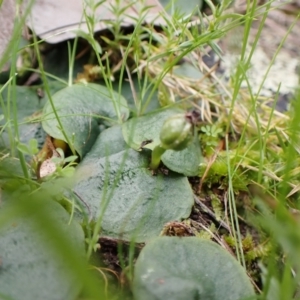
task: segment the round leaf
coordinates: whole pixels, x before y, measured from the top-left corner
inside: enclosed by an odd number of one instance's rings
[[[130,147],[136,150],[140,150],[142,142],[147,140],[151,142],[144,146],[145,148],[153,150],[156,145],[160,144],[160,140],[159,135],[163,124],[166,119],[171,116],[179,113],[183,113],[185,112],[179,109],[173,108],[171,109],[166,109],[156,112],[147,114],[143,116],[132,118],[123,124],[122,129],[123,135],[126,142]]]
[[[162,299],[183,300],[195,299],[204,300],[234,300],[249,299],[254,293],[251,283],[244,270],[232,256],[215,243],[195,237],[182,238],[176,237],[160,237],[147,244],[140,254],[135,266],[135,273],[133,285],[134,298],[137,300],[158,300]]]
[[[193,80],[198,80],[204,76],[204,74],[190,62],[184,61],[182,64],[178,65],[175,66],[174,70],[174,74],[178,75],[180,77],[186,77]]]
[[[111,125],[114,120],[118,120],[118,116],[123,120],[128,119],[129,113],[126,101],[123,97],[112,91],[109,91],[106,87],[99,85],[90,83],[85,85],[81,84],[74,85],[61,90],[53,95],[52,99],[56,110],[62,124],[63,129],[69,141],[80,156],[82,157],[87,153],[94,143],[100,131],[99,124]],[[44,129],[48,134],[54,138],[63,140],[67,143],[67,140],[61,129],[52,109],[50,102],[47,102],[44,108],[44,119],[42,123]]]
[[[154,177],[148,168],[149,162],[149,155],[135,151],[131,149],[120,151],[114,148],[111,155],[107,156],[109,148],[102,145],[113,145],[117,142],[114,136],[107,134],[105,129],[100,135],[91,151],[88,153],[77,169],[77,182],[74,188],[75,193],[83,200],[88,208],[88,212],[94,221],[101,217],[102,219],[102,226],[101,235],[128,240],[135,239],[136,242],[143,242],[159,234],[165,223],[174,220],[179,220],[189,216],[193,203],[193,194],[188,182],[187,178],[172,172],[166,176],[159,175]]]
[[[189,144],[187,148],[181,151],[168,150],[163,154],[162,159],[163,163],[170,169],[175,172],[180,173],[186,176],[194,176],[199,175],[199,167],[201,160],[202,154],[201,156],[201,151],[199,141],[195,135],[193,142]]]
[[[100,158],[112,155],[123,151],[128,148],[128,147],[123,138],[121,127],[120,125],[117,125],[110,127],[101,132],[92,149],[88,155],[88,156],[87,160],[91,160]]]
[[[25,215],[12,218],[10,224],[0,229],[0,251],[1,255],[0,278],[0,287],[1,299],[20,299],[24,300],[41,299],[46,300],[75,299],[80,290],[81,285],[70,269],[70,265],[66,264],[63,257],[59,256],[57,252],[53,248],[54,241],[49,239],[37,225],[34,221],[35,217],[35,213],[29,213]],[[47,209],[47,214],[51,215],[74,249],[79,252],[79,256],[84,257],[84,234],[79,224],[73,222],[68,226],[70,216],[58,203],[45,200],[43,203],[43,209]],[[0,215],[5,218],[5,210],[3,210]]]
[[[4,125],[7,121],[11,127],[12,126],[11,130],[11,134],[5,126],[5,131],[1,133],[0,143],[0,147],[10,148],[11,141],[9,137],[11,135],[15,136],[15,130],[13,127],[13,119],[17,117],[18,123],[19,121],[18,128],[20,138],[20,142],[27,144],[30,140],[34,138],[38,140],[40,146],[42,146],[46,135],[41,127],[41,123],[34,120],[39,117],[40,117],[38,113],[42,108],[45,102],[45,98],[39,99],[37,92],[37,87],[18,86],[14,87],[16,96],[17,110],[17,116],[14,116],[14,113],[12,109],[10,116],[4,115],[9,119],[0,120],[0,126]],[[7,87],[1,94],[5,106],[8,105],[11,95]],[[0,115],[5,113],[0,106]]]
[[[176,108],[172,108],[170,109],[165,109],[158,112],[151,113],[140,117],[132,118],[123,124],[122,129],[123,135],[126,142],[130,147],[136,150],[140,150],[142,143],[148,141],[149,143],[142,147],[153,150],[155,146],[160,145],[160,132],[164,122],[168,118],[176,114],[185,112]],[[201,154],[199,142],[196,138],[189,144],[187,148],[181,151],[167,150],[162,156],[162,162],[171,170],[187,176],[196,176],[199,172],[199,165],[201,161]]]

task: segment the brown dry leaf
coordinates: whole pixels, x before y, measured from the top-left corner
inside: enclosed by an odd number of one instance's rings
[[[65,154],[67,150],[67,145],[64,141],[56,139],[54,139],[48,135],[47,136],[45,142],[42,149],[40,151],[37,155],[36,157],[37,167],[36,174],[37,172],[37,178],[39,179],[47,176],[52,174],[56,171],[57,167],[56,163],[51,159],[61,157],[60,153],[57,150],[57,148],[60,148]]]
[[[45,176],[52,175],[56,170],[56,164],[50,159],[45,159],[47,160],[43,161],[40,167],[39,173],[39,177],[42,178],[47,177]]]
[[[14,23],[15,9],[15,7],[14,0],[4,0],[1,6],[0,7],[0,29],[1,27],[0,34],[0,62],[1,60],[3,55],[6,48],[7,47],[12,35]]]
[[[34,161],[37,165],[36,170],[36,174],[38,179],[39,179],[54,173],[56,170],[56,165],[52,160],[53,157],[60,157],[59,153],[56,150],[56,148],[60,148],[56,146],[57,139],[56,141],[48,135],[47,136],[44,143],[44,144],[42,148],[36,156]],[[66,149],[62,149],[63,151]]]
[[[49,43],[57,43],[68,39],[75,38],[77,29],[88,33],[88,27],[84,15],[84,11],[83,2],[90,2],[79,0],[36,0],[32,8],[31,14],[27,20],[27,25],[40,37]],[[99,31],[108,27],[111,21],[120,21],[122,26],[130,26],[135,25],[140,18],[144,17],[144,23],[158,25],[167,25],[164,18],[168,16],[158,0],[139,0],[135,1],[129,0],[125,0],[119,1],[115,0],[97,1],[102,2],[95,10],[95,19],[100,21],[95,23],[94,31]],[[116,16],[112,9],[119,5],[118,10],[123,10],[120,17]],[[90,9],[86,8],[86,12],[89,13]]]

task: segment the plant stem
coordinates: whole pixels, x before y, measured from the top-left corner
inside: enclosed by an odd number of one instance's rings
[[[157,169],[159,165],[161,160],[161,156],[163,155],[166,150],[167,149],[163,148],[159,145],[155,147],[152,152],[150,167],[152,170],[156,170]]]

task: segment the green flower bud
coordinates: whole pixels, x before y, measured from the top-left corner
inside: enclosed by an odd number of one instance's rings
[[[160,133],[161,147],[165,149],[171,149],[177,151],[185,149],[192,140],[193,135],[192,134],[192,124],[185,114],[178,114],[169,118],[165,121],[163,125]]]

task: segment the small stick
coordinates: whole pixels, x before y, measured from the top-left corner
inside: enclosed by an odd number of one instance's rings
[[[88,219],[89,223],[92,219],[92,214],[89,206],[78,193],[74,190],[72,190],[72,191],[84,205],[86,207],[88,211],[89,218]]]
[[[216,221],[224,228],[231,233],[231,230],[229,226],[223,221],[218,219],[212,210],[207,207],[196,195],[194,195],[194,199],[195,203],[199,205],[204,211],[206,213],[210,216]]]

